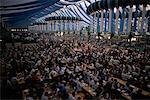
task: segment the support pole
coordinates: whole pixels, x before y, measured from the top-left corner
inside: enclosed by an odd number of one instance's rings
[[[144,34],[143,35],[144,30],[143,28],[144,26],[145,21],[146,9],[146,5],[143,5],[142,17],[141,26],[141,31],[140,31],[143,36]]]
[[[55,32],[59,31],[58,30],[58,23],[56,19],[55,24]]]
[[[77,20],[75,20],[75,32],[77,35]]]
[[[138,11],[139,5],[136,5],[136,10],[134,18],[134,32],[137,31],[137,23]]]
[[[107,23],[107,10],[105,10],[105,25],[104,30],[106,33]]]
[[[72,19],[72,30],[74,33],[74,23]]]
[[[114,11],[114,7],[112,10],[112,22],[111,20],[112,23],[111,28],[111,32],[115,33],[115,20],[114,15],[115,17]]]
[[[123,21],[124,19],[123,31],[125,34],[126,30],[126,18],[124,16]]]
[[[67,33],[68,28],[67,17],[66,18],[64,22],[65,22],[65,32]]]
[[[96,15],[96,11],[94,14],[94,33],[98,32],[97,31],[97,22]]]
[[[98,12],[97,21],[97,33],[100,33],[100,16],[99,18],[100,14]]]
[[[124,29],[123,25],[124,27],[124,12],[125,8],[122,8],[122,12],[120,22],[120,32],[123,32],[123,27]]]
[[[56,21],[54,19],[54,32],[56,32]]]
[[[116,15],[116,25],[115,29],[117,34],[119,33],[118,25],[119,23],[119,19],[118,21],[119,17],[119,8],[117,8]]]
[[[90,32],[94,33],[94,19],[95,15],[94,14],[96,13],[93,13],[92,16],[92,24],[91,28],[92,26],[92,31]]]
[[[76,22],[77,28],[77,33],[79,30],[78,23],[78,19]]]
[[[100,28],[100,32],[103,32],[103,18],[104,16],[103,17],[103,13],[104,15],[103,10],[101,10],[101,17]]]
[[[59,30],[58,28],[59,31],[57,32],[61,32],[61,20],[59,18],[58,23],[58,24]]]
[[[110,9],[109,12],[109,25],[108,29],[109,27],[108,32],[112,32],[111,28],[112,30],[112,9]]]
[[[147,32],[150,32],[150,17],[148,17],[148,27]]]
[[[128,20],[128,29],[127,33],[129,34],[131,32],[131,28],[132,16],[132,7],[131,5],[129,9]]]
[[[150,19],[146,18],[145,27],[145,32],[149,31],[148,30],[148,20]]]
[[[50,31],[52,32],[52,21],[50,21],[50,28],[51,30]]]
[[[80,31],[81,30],[80,21],[78,21],[78,30]]]
[[[70,18],[69,24],[70,26],[69,25],[70,31],[71,33],[72,31],[72,22]]]
[[[137,28],[138,32],[140,32],[140,28],[141,22],[141,18],[139,16],[138,21],[138,25],[137,23],[138,26],[138,30]]]

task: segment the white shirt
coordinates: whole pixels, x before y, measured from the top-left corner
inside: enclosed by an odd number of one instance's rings
[[[61,75],[64,74],[66,67],[62,67],[62,70],[61,68],[60,73]]]
[[[81,69],[78,65],[77,67],[76,65],[75,72],[79,72]]]

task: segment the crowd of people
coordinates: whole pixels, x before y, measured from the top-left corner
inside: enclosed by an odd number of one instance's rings
[[[38,35],[39,41],[31,45],[22,45],[17,47],[9,48],[7,52],[6,57],[1,59],[5,62],[5,73],[2,75],[6,77],[2,81],[3,88],[8,91],[5,91],[5,98],[18,99],[35,100],[33,99],[48,100],[72,100],[93,99],[97,100],[102,99],[119,99],[123,98],[128,99],[139,99],[150,98],[142,95],[142,89],[149,91],[150,87],[150,72],[149,74],[150,66],[150,53],[148,50],[142,51],[135,51],[128,49],[116,47],[117,48],[113,48],[109,46],[99,45],[94,45],[89,43],[85,41],[80,41],[74,38],[64,39],[54,36],[48,35]],[[128,82],[125,85],[121,84],[117,79],[118,78]],[[84,94],[84,97],[79,96],[80,92]],[[131,84],[139,88],[134,88],[130,86]],[[85,88],[89,86],[91,88]]]
[[[14,42],[22,42],[26,43],[37,42],[38,38],[39,37],[37,33],[27,33],[15,32],[17,33],[12,33],[11,36]]]

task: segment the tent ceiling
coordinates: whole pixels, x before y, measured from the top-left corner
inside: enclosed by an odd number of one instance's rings
[[[61,8],[65,5],[67,6],[68,5],[73,4],[81,0],[0,0],[1,3],[0,8],[0,15],[2,19],[2,21],[9,25],[11,27],[25,27],[37,19],[41,17],[51,13]]]
[[[47,15],[37,19],[36,18],[36,22],[40,22],[39,23],[43,22],[43,23],[45,22],[45,18],[55,16],[63,16],[61,17],[65,16],[68,17],[66,16],[71,17],[77,17],[83,20],[85,24],[84,23],[85,27],[88,23],[89,25],[92,20],[91,20],[92,18],[90,14],[89,16],[86,12],[87,7],[91,4],[90,3],[94,2],[96,0],[79,0],[78,2],[68,5],[64,6],[61,8]]]

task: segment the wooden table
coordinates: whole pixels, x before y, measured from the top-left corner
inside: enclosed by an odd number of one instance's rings
[[[76,94],[75,96],[76,100],[79,96],[81,99],[82,100],[84,100],[85,95],[82,93],[80,92]]]
[[[128,100],[132,100],[132,98],[128,95],[126,95],[126,93],[121,92],[122,97],[123,97]]]
[[[85,90],[93,96],[97,95],[96,94],[93,89],[93,88],[90,87],[90,86],[86,86],[82,88]]]
[[[91,95],[94,96],[97,94],[93,91],[95,90],[89,86],[85,86],[83,87],[81,82],[77,81],[78,84],[86,91]]]
[[[131,87],[137,89],[142,90],[142,94],[146,96],[150,96],[150,92],[144,90],[140,88],[136,87],[133,85],[128,85]],[[120,84],[124,85],[128,82],[126,81],[124,81],[120,79],[115,77],[111,77],[111,78],[116,79],[117,79],[117,80]]]

